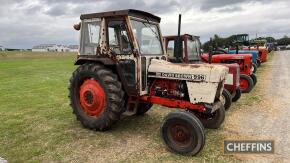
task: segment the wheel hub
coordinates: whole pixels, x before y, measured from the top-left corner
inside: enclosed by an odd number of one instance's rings
[[[86,79],[80,87],[80,92],[79,90],[80,96],[80,104],[82,108],[87,115],[94,116],[98,117],[104,110],[105,106],[105,93],[103,88],[102,87],[96,80],[92,79]]]
[[[173,142],[177,143],[178,144],[185,145],[191,142],[190,132],[189,129],[184,126],[180,125],[176,125],[172,127],[170,131],[170,134],[173,140]]]
[[[249,86],[249,85],[248,81],[244,79],[240,79],[240,88],[243,90],[247,89]]]
[[[93,93],[90,91],[86,91],[84,94],[85,99],[84,99],[86,103],[91,104],[93,104]]]

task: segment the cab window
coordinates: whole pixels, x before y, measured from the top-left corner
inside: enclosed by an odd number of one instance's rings
[[[99,46],[99,42],[100,36],[99,38],[100,32],[100,21],[96,20],[95,21],[89,20],[85,20],[82,22],[81,29],[81,41],[80,54],[85,55],[96,55],[96,51],[98,44]]]
[[[187,49],[188,55],[188,59],[192,61],[196,60],[200,60],[199,55],[199,47],[200,49],[199,44],[200,43],[196,40],[188,40],[187,43]]]
[[[127,54],[131,53],[132,49],[131,50],[131,45],[129,40],[125,21],[117,20],[112,20],[108,22],[108,42],[110,50],[111,50],[116,54]]]
[[[141,55],[142,54],[162,55],[163,53],[162,44],[159,32],[158,27],[157,25],[152,23],[140,21],[133,19],[131,19],[131,21],[133,32],[137,41]]]

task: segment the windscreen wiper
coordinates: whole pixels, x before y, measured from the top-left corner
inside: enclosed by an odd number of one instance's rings
[[[142,22],[145,26],[149,28],[155,35],[155,37],[159,40],[160,39],[159,34],[155,31],[154,30],[153,28],[152,30],[152,26],[151,28],[150,23],[148,19],[146,17],[145,19],[149,25],[145,24],[147,23]]]

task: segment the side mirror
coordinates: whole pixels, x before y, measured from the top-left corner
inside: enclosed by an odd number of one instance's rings
[[[77,23],[79,24],[74,24],[73,27],[75,30],[79,31],[81,27],[81,23]]]

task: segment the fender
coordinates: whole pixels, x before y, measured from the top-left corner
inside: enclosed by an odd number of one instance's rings
[[[90,56],[86,55],[82,56],[78,56],[74,64],[75,65],[81,65],[87,62],[97,62],[101,63],[105,65],[116,65],[116,62],[113,60],[109,58],[100,58],[94,55]]]

